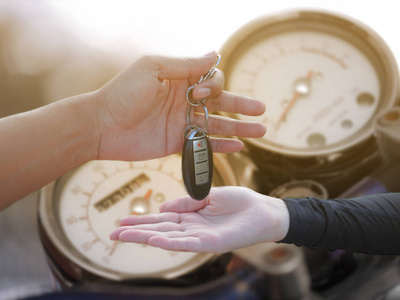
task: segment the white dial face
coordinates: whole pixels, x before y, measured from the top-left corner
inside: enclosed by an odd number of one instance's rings
[[[257,42],[247,48],[230,67],[229,78],[227,82],[227,89],[234,92],[251,96],[261,100],[266,104],[266,112],[259,120],[265,124],[268,130],[261,142],[279,151],[290,149],[295,152],[324,150],[354,135],[370,121],[378,106],[380,91],[379,78],[372,64],[360,50],[346,41],[335,36],[314,31],[295,31],[279,34]],[[244,115],[240,119],[248,119]]]
[[[140,162],[102,161],[92,161],[79,168],[69,177],[64,185],[59,197],[59,216],[62,227],[71,244],[89,261],[115,272],[133,275],[150,276],[176,272],[176,274],[184,267],[201,263],[207,258],[202,254],[186,252],[171,252],[139,244],[117,242],[109,240],[109,233],[119,225],[120,218],[132,214],[140,215],[150,213],[158,213],[160,205],[167,201],[186,194],[182,181],[180,156],[174,155],[167,158]]]

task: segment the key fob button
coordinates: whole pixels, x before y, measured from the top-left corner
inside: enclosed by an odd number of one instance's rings
[[[197,151],[206,150],[207,148],[207,143],[205,139],[203,140],[193,141],[194,150],[195,152]]]
[[[195,174],[197,175],[203,173],[208,172],[208,162],[204,162],[200,163],[196,163],[195,166]]]
[[[203,162],[207,160],[207,153],[208,155],[207,151],[202,151],[200,152],[194,153],[194,162],[197,163]]]
[[[203,174],[197,175],[196,176],[196,184],[199,185],[204,184],[208,182],[208,172]]]

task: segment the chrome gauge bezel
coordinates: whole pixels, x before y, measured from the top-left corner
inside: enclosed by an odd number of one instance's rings
[[[59,187],[75,172],[80,172],[78,168],[68,173],[41,189],[39,196],[39,221],[43,244],[46,251],[52,262],[62,268],[64,273],[78,281],[94,279],[94,277],[113,281],[117,281],[137,279],[174,279],[191,272],[218,257],[218,255],[211,253],[198,253],[194,258],[179,266],[173,269],[168,269],[167,271],[147,274],[132,274],[119,272],[110,268],[106,268],[90,260],[82,255],[71,243],[63,230],[59,217],[59,209],[57,193],[60,189]],[[223,185],[237,185],[236,177],[231,167],[225,157],[220,154],[214,154],[214,186]]]
[[[397,63],[391,51],[384,41],[372,30],[364,24],[350,18],[322,11],[301,10],[286,12],[271,16],[264,16],[253,21],[238,30],[225,42],[220,51],[222,58],[219,68],[225,72],[226,86],[229,86],[230,70],[235,66],[235,61],[255,43],[261,39],[266,39],[281,33],[297,31],[315,31],[336,36],[360,49],[370,60],[379,76],[381,91],[378,108],[373,115],[377,115],[388,108],[394,106],[399,96],[399,77]],[[334,144],[313,148],[305,149],[285,147],[262,138],[256,139],[242,139],[247,143],[263,151],[269,151],[289,156],[301,157],[320,156],[340,153],[355,146],[359,145],[373,137],[374,127],[374,117],[371,117],[367,124],[360,130],[354,134]],[[237,119],[237,115],[229,115]]]

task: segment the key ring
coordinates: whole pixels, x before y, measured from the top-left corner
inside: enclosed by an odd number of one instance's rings
[[[217,60],[213,66],[206,75],[204,75],[200,78],[199,83],[200,83],[211,77],[215,74],[216,70],[216,68],[218,65],[221,59],[221,55],[219,54],[217,54]]]
[[[203,102],[207,99],[200,100],[196,100],[192,99],[192,94],[193,90],[197,84],[194,84],[187,89],[186,94],[186,99],[191,106],[199,106],[201,102]],[[216,68],[218,65],[221,59],[221,55],[219,53],[217,56],[217,60],[211,69],[206,74],[201,77],[198,83],[198,84],[213,76],[216,72]]]
[[[202,106],[203,110],[204,110],[205,122],[204,122],[202,131],[206,132],[206,129],[208,125],[209,117],[208,110],[204,103],[205,100],[201,100],[198,105]],[[187,120],[188,126],[193,126],[193,124],[191,124],[190,117],[190,112],[193,106],[194,105],[189,105],[187,109]]]
[[[194,101],[191,97],[196,84],[187,89],[186,94],[186,98],[189,104],[187,108],[187,121],[188,125],[184,131],[184,140],[182,154],[182,175],[184,184],[187,192],[193,199],[200,200],[204,199],[208,194],[210,190],[213,176],[213,157],[208,135],[206,130],[209,120],[209,116],[207,108],[205,104],[206,99]],[[195,106],[201,106],[204,111],[204,121],[203,128],[191,123],[190,117],[191,115],[191,109]],[[218,54],[218,60],[208,72],[200,78],[199,83],[209,78],[215,74],[216,70],[216,65],[220,62],[220,57]]]
[[[201,101],[206,100],[204,99],[200,101],[198,100],[192,100],[191,98],[193,90],[197,84],[191,86],[187,89],[186,94],[186,99],[190,105],[191,106],[199,106]]]

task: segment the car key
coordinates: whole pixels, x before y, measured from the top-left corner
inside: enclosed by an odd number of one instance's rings
[[[209,117],[207,108],[205,104],[206,99],[200,100],[194,100],[192,97],[192,93],[196,85],[196,84],[189,87],[186,92],[186,99],[189,105],[187,109],[186,116],[188,125],[184,132],[184,144],[182,152],[182,176],[186,190],[191,197],[196,200],[202,200],[207,196],[211,188],[213,173],[213,158],[212,151],[206,129],[208,124]],[[191,110],[197,106],[201,107],[204,111],[205,122],[202,128],[190,122]],[[220,61],[221,57],[219,54],[216,62],[206,75],[204,75],[200,78],[199,83],[204,81],[213,76],[216,72],[216,68]]]
[[[211,188],[213,173],[213,159],[212,152],[208,136],[202,128],[192,126],[187,128],[185,138],[182,154],[182,173],[185,186],[188,193],[193,199],[200,200],[204,199],[208,194]]]

